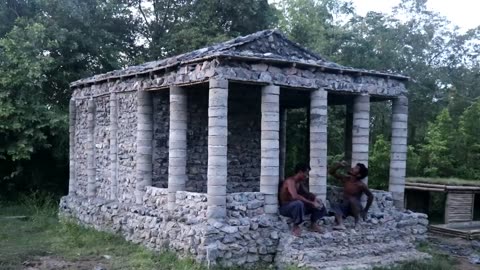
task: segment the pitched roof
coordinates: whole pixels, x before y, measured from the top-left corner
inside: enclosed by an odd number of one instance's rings
[[[73,82],[71,86],[124,77],[147,73],[164,68],[195,62],[201,61],[217,57],[228,57],[244,59],[256,59],[266,61],[270,61],[290,63],[294,63],[302,65],[320,67],[326,70],[339,70],[347,72],[358,73],[386,77],[390,77],[405,80],[409,78],[402,75],[390,73],[386,73],[343,66],[327,60],[323,57],[313,52],[290,40],[283,34],[276,30],[264,30],[246,36],[238,37],[234,39],[175,56],[134,66],[130,66],[124,69],[109,72]]]

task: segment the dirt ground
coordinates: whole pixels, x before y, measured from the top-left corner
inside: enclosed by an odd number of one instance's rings
[[[80,260],[76,261],[70,261],[60,257],[52,256],[38,256],[27,261],[23,262],[23,270],[38,270],[65,269],[88,270],[105,270],[107,269],[106,265],[108,264],[106,259],[102,257],[85,257]]]
[[[472,258],[478,258],[480,261],[480,248],[472,244],[472,241],[466,240],[461,238],[445,237],[437,236],[439,235],[429,234],[429,243],[433,246],[439,251],[447,256],[450,256],[456,259],[459,265],[456,265],[457,269],[466,270],[480,270],[480,264],[474,264],[471,262]]]

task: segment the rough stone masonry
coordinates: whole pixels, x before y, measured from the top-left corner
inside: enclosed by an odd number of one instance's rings
[[[363,267],[427,257],[415,250],[414,243],[424,237],[428,221],[424,215],[403,210],[408,104],[405,85],[409,78],[401,75],[352,68],[335,64],[289,40],[282,34],[273,30],[266,30],[181,55],[79,80],[70,84],[73,92],[70,104],[70,173],[69,194],[61,199],[60,214],[84,225],[121,234],[127,239],[156,250],[169,249],[210,265],[252,265],[260,262],[274,263],[280,268],[290,264],[316,268]],[[310,163],[312,170],[309,189],[333,204],[340,196],[336,188],[327,189],[327,132],[328,106],[346,106],[352,113],[351,130],[346,130],[346,152],[351,152],[352,161],[368,162],[370,103],[393,101],[392,128],[392,151],[389,192],[375,191],[376,200],[368,220],[359,231],[331,232],[332,217],[321,220],[328,232],[322,235],[305,234],[299,238],[291,238],[287,220],[278,216],[278,185],[280,177],[285,175],[286,116],[289,109],[303,108],[310,113]]]

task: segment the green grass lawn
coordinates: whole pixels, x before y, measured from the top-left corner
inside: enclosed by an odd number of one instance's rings
[[[206,269],[206,267],[188,259],[178,259],[173,253],[156,253],[140,246],[127,242],[118,236],[81,227],[72,223],[58,221],[56,214],[57,205],[51,200],[45,200],[34,196],[23,200],[20,204],[10,204],[0,203],[0,269],[22,269],[32,264],[41,269],[81,269],[90,270],[99,264],[108,269],[157,269],[194,270]],[[398,270],[454,269],[452,262],[436,255],[433,261],[424,263],[411,263],[391,269]],[[27,219],[7,219],[6,216],[27,216]],[[258,266],[257,269],[265,269],[269,266]]]
[[[438,178],[416,177],[409,177],[405,180],[410,183],[421,183],[432,184],[462,186],[480,186],[480,180],[470,180],[455,178]]]

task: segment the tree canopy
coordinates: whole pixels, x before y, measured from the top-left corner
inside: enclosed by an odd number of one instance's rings
[[[408,173],[418,176],[455,176],[480,180],[480,143],[478,121],[480,114],[480,27],[463,32],[445,18],[427,8],[425,0],[404,0],[389,14],[370,12],[364,16],[358,15],[350,2],[342,0],[278,0],[271,3],[266,0],[125,0],[7,0],[0,3],[0,191],[40,188],[62,193],[66,189],[68,164],[67,106],[70,93],[68,83],[77,79],[139,63],[185,52],[216,42],[268,28],[279,28],[292,39],[333,61],[349,66],[402,73],[414,79],[409,84],[409,162]],[[391,103],[384,102],[372,104],[370,167],[377,172],[370,178],[374,186],[386,187],[388,171]],[[345,108],[331,107],[329,113],[329,156],[339,157],[343,155]],[[305,158],[308,139],[289,129],[289,165]],[[290,113],[296,128],[306,128],[305,111],[299,110]]]

